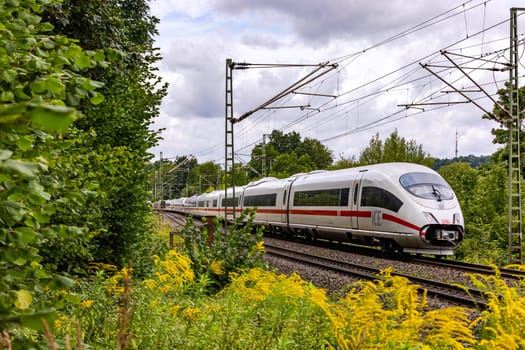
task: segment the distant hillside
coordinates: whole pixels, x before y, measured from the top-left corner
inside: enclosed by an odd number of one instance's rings
[[[466,156],[461,156],[456,158],[448,159],[435,159],[433,170],[439,170],[443,166],[449,165],[449,164],[457,162],[463,162],[468,163],[474,168],[478,168],[480,165],[485,164],[490,162],[490,156],[481,156],[470,155]]]

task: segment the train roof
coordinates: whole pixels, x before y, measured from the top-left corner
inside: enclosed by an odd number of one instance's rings
[[[312,179],[320,177],[327,178],[335,178],[348,175],[365,172],[370,172],[379,173],[391,178],[398,178],[402,175],[411,172],[420,172],[435,173],[435,171],[423,165],[404,162],[392,162],[390,163],[383,163],[335,170],[329,171],[314,171],[309,173],[292,175],[289,179],[297,178],[300,179]]]

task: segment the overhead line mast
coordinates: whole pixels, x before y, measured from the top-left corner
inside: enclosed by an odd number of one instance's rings
[[[509,78],[509,114],[511,119],[509,125],[509,180],[508,238],[509,263],[514,263],[523,264],[522,223],[523,217],[522,212],[521,187],[522,183],[520,141],[521,125],[519,99],[518,65],[519,61],[518,52],[517,21],[517,11],[525,11],[525,8],[511,8],[510,29],[510,64],[511,66]]]
[[[518,67],[519,63],[518,50],[519,45],[518,34],[517,11],[525,11],[525,8],[510,8],[510,62],[506,63],[451,53],[444,50],[440,52],[453,66],[419,64],[425,69],[466,99],[465,101],[441,102],[436,103],[446,105],[469,102],[474,104],[492,118],[503,125],[507,125],[509,138],[508,144],[508,249],[509,263],[523,264],[523,229],[522,195],[521,154],[520,145],[521,121],[519,101],[519,82]],[[500,68],[491,68],[487,70],[503,72],[509,70],[509,104],[508,108],[497,101],[486,91],[464,69],[475,70],[487,68],[478,67],[465,68],[458,65],[450,56],[452,55],[471,59],[504,66]],[[476,86],[477,90],[466,90],[457,88],[436,73],[430,68],[456,68]],[[473,92],[483,94],[493,102],[500,110],[506,114],[507,118],[503,119],[484,108],[468,95]],[[416,108],[429,103],[413,103],[404,105],[399,105],[408,108]]]
[[[317,64],[273,64],[235,63],[229,57],[226,61],[226,90],[225,113],[225,176],[224,181],[225,189],[224,202],[225,219],[230,214],[231,218],[235,218],[237,204],[235,200],[235,174],[234,137],[234,124],[243,120],[259,110],[263,109],[276,108],[269,106],[273,103],[292,93],[338,67],[338,64],[329,64],[328,62]],[[283,68],[285,67],[316,67],[313,71],[254,109],[245,113],[238,118],[234,118],[233,113],[233,69],[266,68]],[[231,199],[229,199],[228,188],[232,188]],[[301,108],[310,108],[310,106],[293,106]]]

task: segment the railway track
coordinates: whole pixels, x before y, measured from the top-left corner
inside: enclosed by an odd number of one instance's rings
[[[179,227],[181,228],[185,226],[186,222],[186,218],[183,214],[179,214],[174,212],[172,212],[165,211],[161,213],[162,218],[168,222],[172,227]],[[197,224],[201,223],[197,219],[195,222]]]
[[[452,260],[440,259],[429,257],[410,255],[401,255],[393,254],[387,255],[378,249],[367,247],[341,243],[336,243],[323,240],[317,240],[313,242],[304,242],[304,244],[313,245],[317,247],[328,249],[381,258],[386,258],[395,261],[400,261],[415,264],[453,270],[466,274],[496,275],[497,274],[510,282],[514,281],[518,281],[525,278],[525,271],[505,268],[498,268],[496,272],[493,266],[484,265]],[[271,237],[282,239],[278,236],[274,235]]]
[[[271,244],[265,238],[265,246],[267,254],[284,260],[291,261],[316,269],[322,269],[346,276],[350,276],[355,279],[378,280],[381,268],[375,267],[370,263],[363,265],[322,257],[319,253],[309,254],[300,248],[287,249],[282,247],[279,243]],[[428,296],[445,301],[450,304],[459,305],[471,308],[484,308],[486,303],[482,292],[470,286],[467,292],[457,284],[466,285],[466,283],[459,282],[452,277],[448,278],[444,281],[436,281],[440,279],[431,274],[421,273],[415,275],[412,271],[400,270],[396,267],[392,275],[405,277],[412,283],[419,285],[421,291],[426,290]],[[455,261],[413,256],[389,256],[387,261],[399,261],[409,265],[430,267],[443,271],[444,275],[456,276],[460,274],[472,273],[486,275],[495,275],[495,271],[492,267]],[[313,246],[334,251],[342,251],[365,256],[385,259],[385,255],[377,249],[343,244],[338,244],[325,241],[306,242],[300,243],[294,238],[294,242],[309,247]],[[511,284],[525,277],[525,272],[507,269],[499,269],[500,276],[506,279]],[[163,217],[173,225],[178,227],[185,226],[185,217],[181,214],[164,212]],[[199,220],[195,220],[196,225],[202,224]],[[281,240],[283,237],[272,237]],[[429,278],[419,277],[422,275]]]
[[[279,258],[293,261],[302,264],[320,269],[337,273],[342,275],[365,280],[376,280],[380,278],[378,275],[381,270],[376,268],[341,261],[309,254],[269,244],[265,244],[266,253]],[[456,285],[413,276],[394,272],[391,275],[407,278],[410,282],[418,285],[421,293],[426,292],[428,296],[439,298],[452,304],[472,308],[483,309],[487,305],[483,296],[483,292],[475,289],[469,289],[468,292],[464,289]]]
[[[502,277],[512,280],[519,280],[525,278],[525,271],[519,270],[509,269],[503,268],[499,268],[497,273],[492,266],[482,265],[458,261],[445,260],[441,260],[433,258],[421,257],[410,257],[402,258],[406,261],[414,263],[431,265],[446,268],[460,269],[466,273],[475,273],[485,275],[494,275],[498,273]]]

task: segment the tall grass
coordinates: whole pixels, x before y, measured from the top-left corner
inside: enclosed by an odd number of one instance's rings
[[[302,279],[298,274],[284,275],[269,271],[255,259],[249,267],[244,258],[243,265],[238,270],[228,265],[228,282],[217,291],[217,278],[225,274],[224,265],[217,262],[224,261],[229,257],[221,257],[217,249],[209,246],[213,259],[200,257],[197,262],[190,257],[196,252],[186,252],[182,236],[175,249],[162,256],[153,256],[154,272],[143,280],[133,279],[133,268],[128,268],[117,271],[106,265],[99,265],[97,273],[89,280],[78,281],[75,297],[65,304],[49,333],[53,333],[55,349],[167,349],[436,349],[525,349],[525,282],[509,287],[499,275],[491,276],[471,275],[475,287],[485,290],[489,308],[482,311],[458,307],[430,310],[425,296],[417,293],[417,287],[401,277],[392,276],[389,269],[383,271],[376,281],[355,283],[348,286],[342,297],[332,298],[323,290]],[[0,349],[11,349],[22,336],[30,338],[33,349],[52,349],[42,335],[14,329],[0,339]],[[259,239],[243,250],[249,254],[263,250]]]

